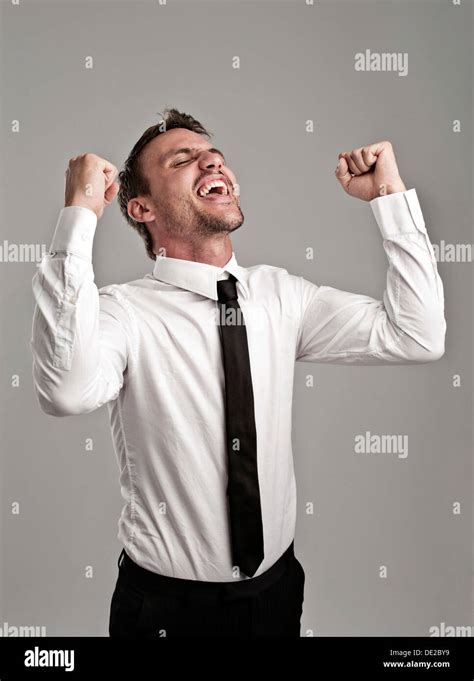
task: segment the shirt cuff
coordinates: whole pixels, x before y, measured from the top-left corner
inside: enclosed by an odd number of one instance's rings
[[[369,202],[375,218],[384,239],[389,239],[407,233],[413,233],[417,231],[427,234],[427,231],[415,187],[405,192],[398,192],[384,196],[377,197]]]
[[[87,208],[79,206],[69,206],[61,209],[51,243],[50,248],[50,253],[65,252],[91,261],[93,241],[98,220],[96,214],[91,210]]]

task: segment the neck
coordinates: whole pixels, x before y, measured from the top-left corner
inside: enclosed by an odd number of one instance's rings
[[[213,236],[208,239],[201,238],[197,241],[170,239],[160,239],[159,254],[164,254],[168,257],[194,261],[212,265],[222,267],[228,262],[232,255],[232,244],[228,234],[220,237]]]

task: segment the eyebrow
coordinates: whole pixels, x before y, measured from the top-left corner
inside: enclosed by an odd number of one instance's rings
[[[186,147],[178,149],[172,150],[162,155],[161,159],[161,163],[165,163],[168,159],[179,154],[184,153],[190,154],[194,151],[201,151],[197,148],[193,148]],[[223,159],[226,164],[226,160],[224,154],[218,149],[213,147],[211,148],[203,150],[206,151],[219,154]]]

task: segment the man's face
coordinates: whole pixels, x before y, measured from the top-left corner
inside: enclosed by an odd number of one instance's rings
[[[143,216],[150,225],[154,221],[157,228],[162,228],[171,236],[184,238],[207,237],[219,234],[228,234],[242,225],[244,217],[240,207],[240,199],[233,187],[236,183],[236,178],[226,163],[222,153],[215,149],[205,137],[194,132],[181,128],[176,128],[163,133],[151,141],[144,149],[141,157],[142,171],[149,183],[151,196],[150,211]],[[219,185],[211,188],[207,185],[215,181]]]

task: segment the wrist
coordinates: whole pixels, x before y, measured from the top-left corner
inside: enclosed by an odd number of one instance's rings
[[[389,195],[395,193],[402,192],[406,192],[406,187],[401,179],[393,182],[389,182],[381,184],[379,188],[379,196]]]
[[[82,200],[76,200],[73,199],[66,201],[64,205],[65,208],[70,207],[77,207],[84,208],[93,212],[97,218],[98,219],[100,217],[96,209],[92,206],[86,202]]]

